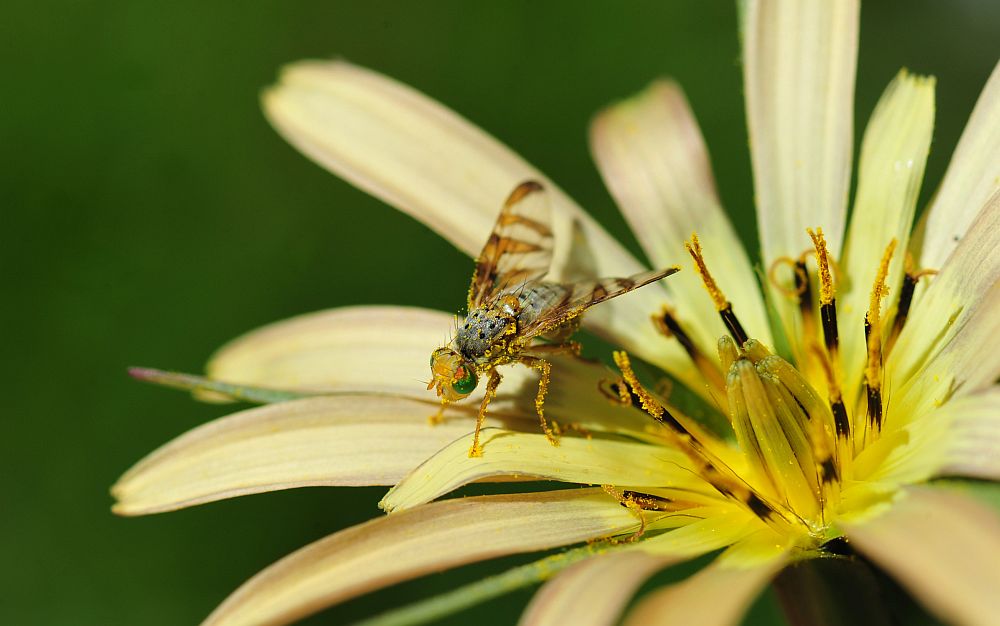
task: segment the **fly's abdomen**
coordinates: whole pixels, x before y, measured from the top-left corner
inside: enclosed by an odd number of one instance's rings
[[[558,306],[565,301],[569,294],[569,288],[563,285],[551,283],[537,283],[527,287],[517,295],[520,305],[520,311],[517,316],[519,325],[526,325],[533,322],[546,311]]]

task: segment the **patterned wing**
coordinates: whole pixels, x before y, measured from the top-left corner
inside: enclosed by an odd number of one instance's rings
[[[540,182],[526,181],[517,186],[505,202],[494,228],[477,260],[468,301],[469,310],[482,305],[507,288],[539,279],[549,271],[553,252],[553,239],[550,223],[550,208],[548,195]]]
[[[626,278],[606,278],[561,285],[566,291],[560,301],[542,311],[538,317],[520,330],[520,334],[525,340],[545,333],[580,315],[590,307],[659,280],[679,271],[679,267],[671,267],[666,269],[639,273]]]

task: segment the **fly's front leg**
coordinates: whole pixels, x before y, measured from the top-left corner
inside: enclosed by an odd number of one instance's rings
[[[495,397],[496,391],[501,381],[502,377],[495,368],[490,371],[490,375],[481,404],[476,424],[473,442],[468,454],[469,458],[482,456],[482,447],[479,442],[481,430],[486,418],[487,408],[491,400]]]
[[[541,372],[541,376],[535,401],[535,405],[542,429],[550,443],[554,446],[558,445],[559,441],[556,433],[549,425],[544,414],[544,401],[550,381],[551,365],[548,361],[537,357],[527,356],[522,356],[519,361],[524,365],[537,369]]]

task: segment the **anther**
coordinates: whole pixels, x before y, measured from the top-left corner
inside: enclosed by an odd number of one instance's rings
[[[837,359],[839,343],[835,290],[832,274],[830,268],[830,257],[825,237],[821,228],[806,230],[813,242],[819,271],[820,289],[820,307],[821,321],[828,360],[820,359],[827,378],[830,408],[833,416],[840,449],[846,452],[849,447],[845,445],[851,439],[851,424],[841,395],[837,369]],[[841,462],[846,463],[848,458],[843,458]]]
[[[740,346],[747,340],[748,336],[733,311],[732,304],[725,297],[712,276],[707,267],[698,237],[693,233],[690,241],[685,243],[685,247],[695,262],[695,267],[718,312],[727,329]]]
[[[814,244],[816,258],[819,270],[820,290],[820,313],[825,345],[833,361],[834,360],[839,344],[834,283],[830,268],[829,254],[825,237],[821,227],[814,230],[806,229]]]
[[[916,286],[921,277],[938,274],[937,270],[932,269],[914,270],[912,257],[908,251],[905,258],[905,272],[897,304],[895,317],[884,350],[884,354],[888,355],[894,346],[907,320]]]

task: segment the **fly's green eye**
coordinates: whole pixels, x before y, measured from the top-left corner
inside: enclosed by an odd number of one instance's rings
[[[432,369],[435,363],[435,356],[433,353],[431,354],[429,364]]]
[[[469,394],[476,388],[478,381],[476,374],[469,367],[462,367],[466,373],[464,377],[456,380],[452,383],[452,388],[457,392],[464,395]]]

